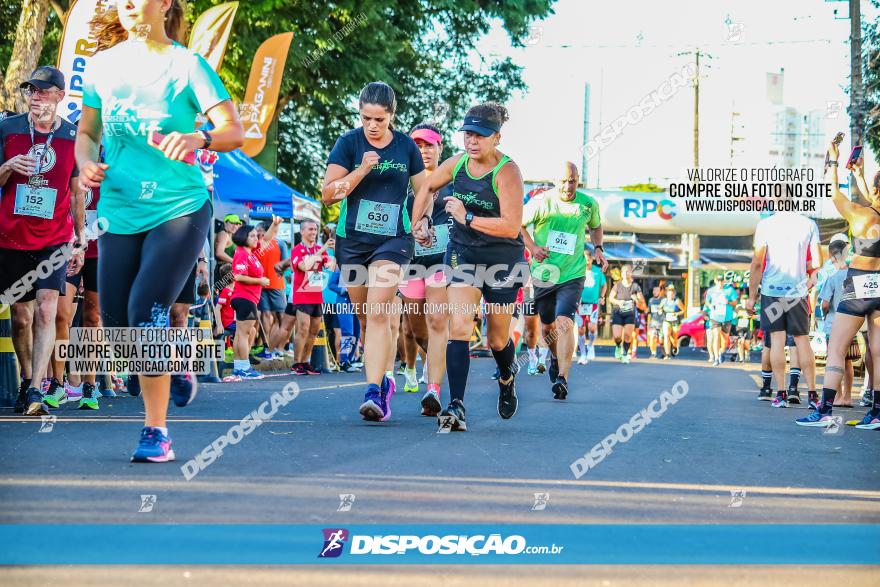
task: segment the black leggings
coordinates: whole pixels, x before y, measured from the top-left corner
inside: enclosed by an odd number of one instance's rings
[[[179,295],[198,258],[208,234],[213,213],[210,202],[206,202],[201,209],[193,213],[167,221],[146,232],[127,235],[105,233],[99,237],[98,287],[103,325],[107,327],[166,327],[170,308]]]

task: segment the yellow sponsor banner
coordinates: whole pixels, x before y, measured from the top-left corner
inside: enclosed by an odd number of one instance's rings
[[[249,78],[244,100],[240,106],[240,118],[245,131],[245,139],[242,151],[251,158],[262,152],[266,142],[266,133],[272,121],[277,103],[287,55],[293,36],[291,32],[276,35],[266,40],[259,48],[254,58]]]
[[[215,71],[219,71],[231,32],[234,18],[240,2],[228,2],[213,7],[203,12],[199,17],[193,27],[190,37],[189,48],[198,54],[202,55]]]

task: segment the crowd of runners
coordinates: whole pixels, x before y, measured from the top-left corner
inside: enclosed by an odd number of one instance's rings
[[[203,58],[175,42],[183,17],[178,4],[146,3],[128,12],[106,11],[91,24],[99,48],[84,87],[82,116],[75,127],[55,114],[66,87],[61,71],[41,66],[20,86],[30,109],[0,122],[3,161],[0,171],[0,291],[12,309],[14,342],[22,377],[15,411],[40,416],[68,400],[82,409],[98,409],[98,396],[123,389],[144,399],[145,421],[132,461],[161,462],[175,458],[165,420],[169,401],[184,407],[195,398],[199,385],[194,375],[133,375],[98,388],[95,374],[65,377],[65,363],[52,356],[55,340],[66,340],[81,290],[83,327],[187,327],[190,313],[214,321],[216,336],[228,337],[235,381],[262,377],[252,365],[292,354],[294,375],[318,375],[311,358],[322,325],[332,334],[331,352],[341,371],[364,371],[365,392],[358,411],[366,421],[390,420],[398,354],[407,392],[419,392],[416,364],[423,357],[421,413],[459,432],[468,429],[465,406],[474,331],[482,334],[496,365],[499,417],[509,419],[518,412],[516,348],[522,338],[527,350],[529,374],[548,374],[548,393],[561,402],[569,396],[571,364],[593,361],[602,312],[607,306],[616,358],[626,365],[634,354],[643,318],[651,357],[674,358],[686,309],[673,283],[658,283],[647,298],[628,264],[610,284],[598,203],[578,188],[578,167],[565,162],[556,185],[526,200],[520,167],[499,149],[507,110],[493,101],[472,106],[457,129],[464,134],[463,151],[441,161],[444,129],[426,121],[406,133],[393,127],[398,102],[390,85],[374,81],[361,90],[358,106],[360,125],[339,137],[329,155],[321,193],[325,205],[339,204],[339,221],[332,227],[301,219],[299,242],[290,251],[276,235],[282,219],[276,217],[255,226],[227,214],[210,243],[213,210],[209,188],[199,168],[188,163],[197,151],[231,151],[242,145],[243,131],[229,93]],[[847,262],[847,237],[832,242],[830,271],[820,289],[830,354],[821,396],[815,389],[815,366],[809,339],[809,292],[815,285],[820,257],[815,223],[794,213],[777,213],[758,224],[748,291],[738,292],[722,274],[704,296],[709,361],[717,365],[730,346],[745,361],[751,349],[757,303],[765,339],[762,398],[777,408],[800,402],[797,382],[783,386],[786,342],[807,382],[813,413],[797,424],[827,427],[840,382],[852,387],[852,340],[867,317],[867,347],[880,350],[880,292],[874,272],[880,270],[880,210],[850,202],[837,190],[833,200],[852,228],[854,253]],[[872,206],[880,202],[880,173],[868,189],[858,161],[853,167]],[[878,398],[870,397],[871,410],[857,427],[880,428]],[[836,147],[830,149],[832,185],[836,186]],[[208,122],[196,129],[196,118],[203,113]],[[450,397],[440,396],[444,377]],[[287,294],[284,274],[292,275]],[[210,272],[210,256],[219,264]]]

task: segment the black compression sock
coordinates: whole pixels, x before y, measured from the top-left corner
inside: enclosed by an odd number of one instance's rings
[[[873,400],[871,412],[873,416],[880,415],[880,393],[874,389],[872,392],[872,398]]]
[[[492,353],[500,372],[499,380],[507,380],[512,374],[512,368],[515,358],[515,351],[512,340],[509,340],[506,346],[499,351],[492,349]]]
[[[789,389],[795,389],[798,387],[799,379],[802,371],[798,368],[791,368]]]
[[[623,346],[623,350],[624,354],[628,354],[630,350],[631,343],[627,341],[624,341]]]
[[[831,389],[823,387],[821,400],[819,407],[819,412],[824,414],[829,413],[832,411],[834,399],[836,395],[836,390]]]
[[[463,401],[467,380],[470,360],[469,353],[469,341],[449,340],[446,348],[447,373],[449,384],[451,400],[458,399]]]
[[[765,371],[761,370],[761,375],[763,383],[763,389],[771,389],[772,371]]]

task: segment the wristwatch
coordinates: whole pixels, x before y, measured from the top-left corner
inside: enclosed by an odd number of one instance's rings
[[[593,248],[595,249],[600,249],[604,254],[604,247],[602,245],[598,245]]]
[[[838,161],[834,160],[831,160],[827,162],[828,167],[829,166],[838,166]]]
[[[466,226],[470,227],[472,222],[474,218],[474,214],[471,212],[467,212],[465,216],[465,222]]]
[[[212,142],[212,137],[207,131],[203,130],[196,131],[202,136],[205,142],[203,149],[209,149]]]
[[[431,216],[426,214],[423,218],[427,220],[428,226],[430,228],[434,226],[433,220]]]

